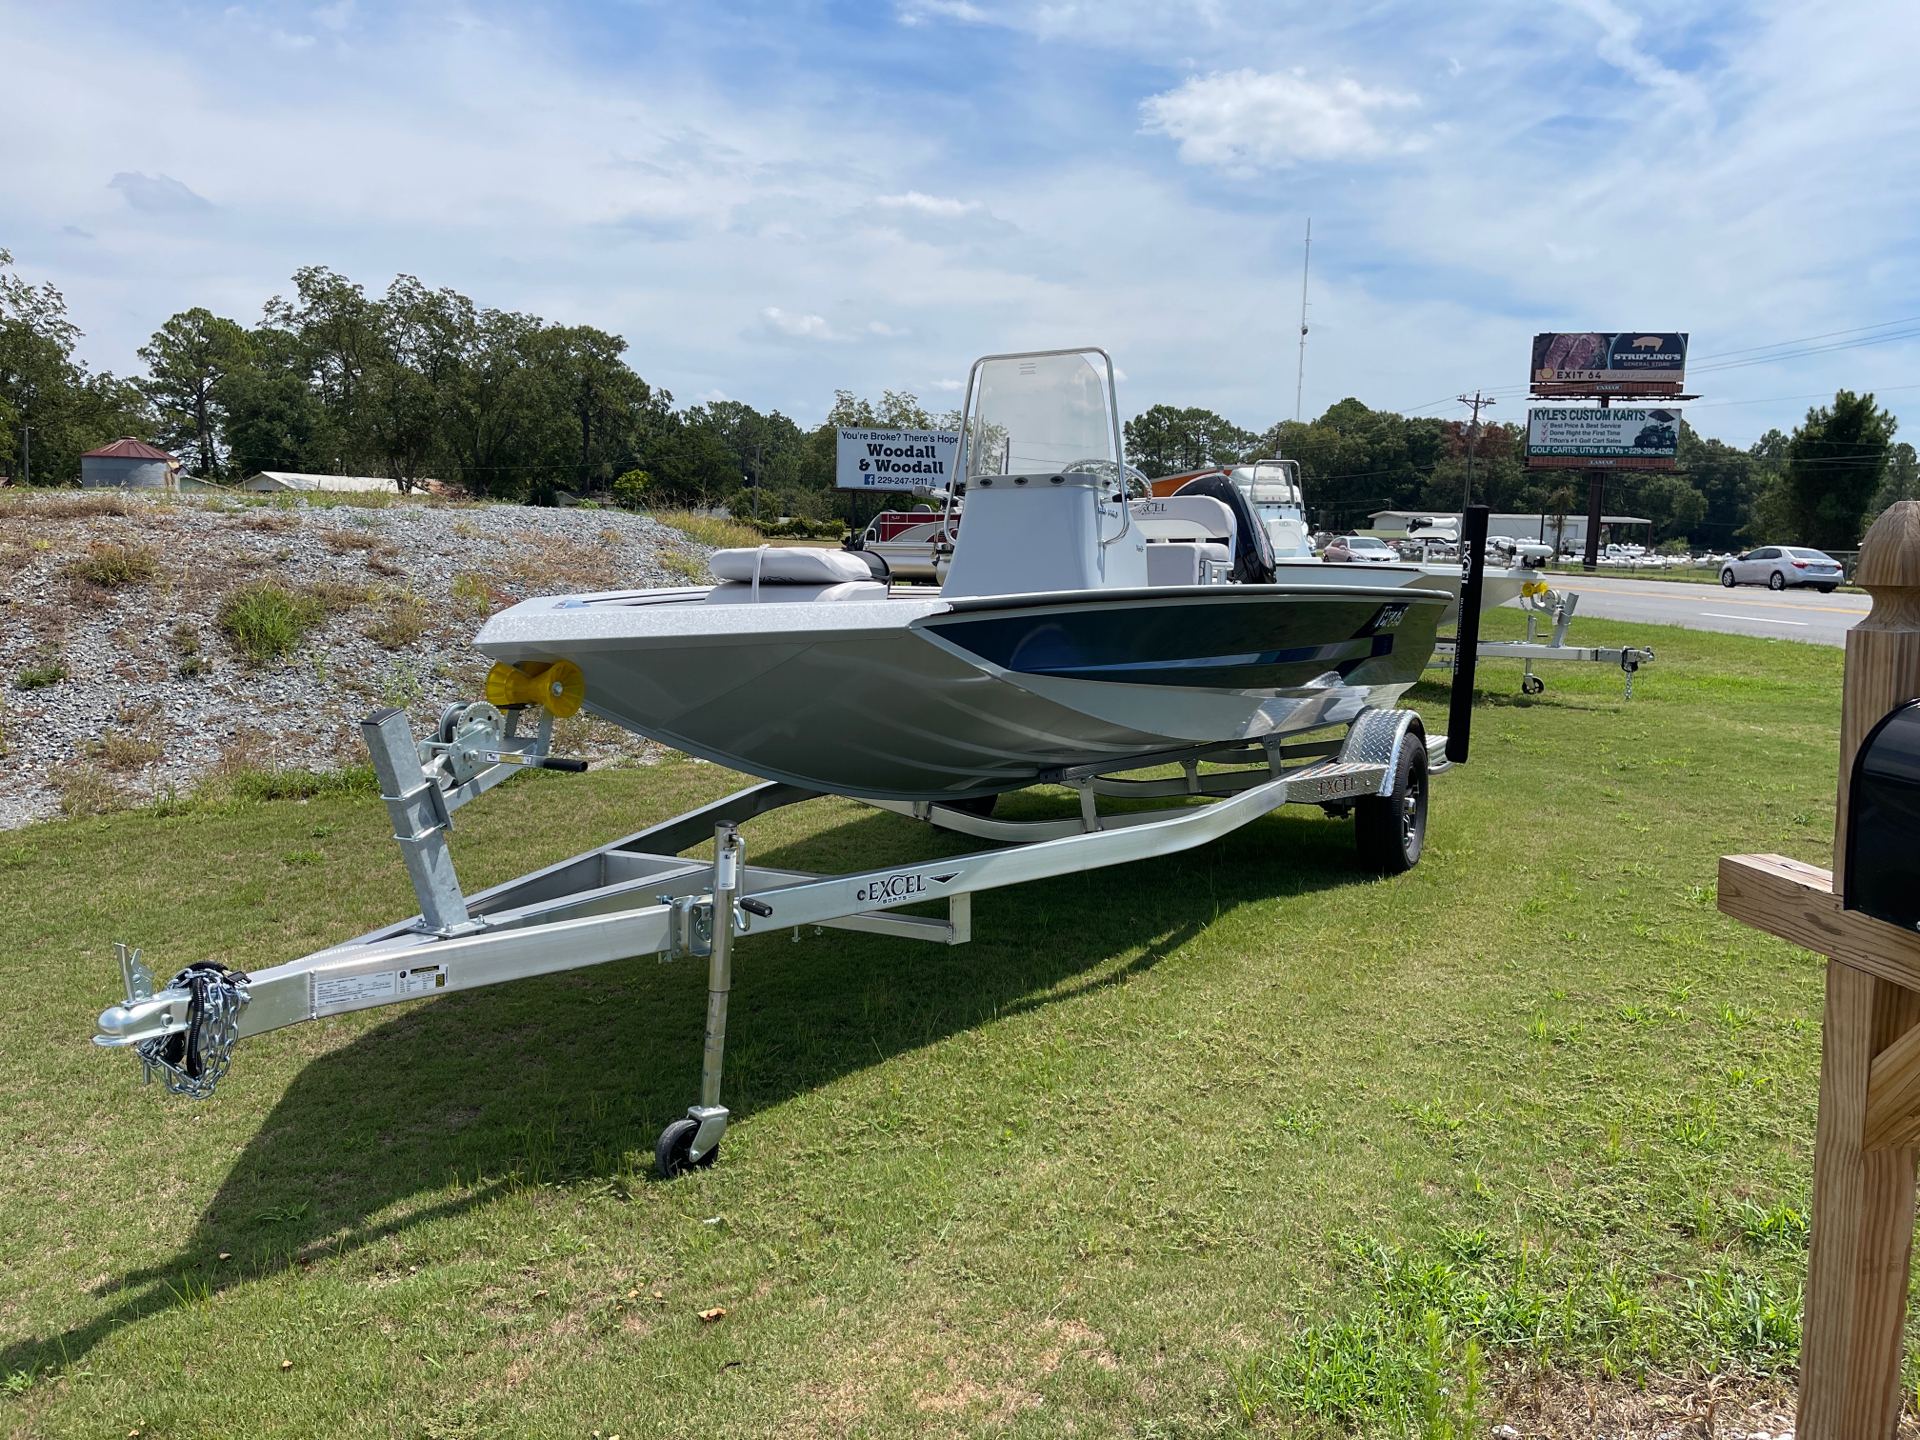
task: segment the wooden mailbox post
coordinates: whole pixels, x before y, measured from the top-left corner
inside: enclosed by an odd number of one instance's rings
[[[1725,914],[1828,957],[1814,1160],[1813,1211],[1796,1430],[1797,1440],[1891,1440],[1898,1425],[1920,1132],[1920,934],[1842,908],[1850,779],[1856,753],[1868,731],[1896,704],[1920,696],[1920,502],[1908,501],[1885,511],[1864,540],[1856,580],[1873,598],[1871,613],[1847,633],[1834,864],[1831,872],[1775,855],[1727,856],[1719,862],[1718,905]]]

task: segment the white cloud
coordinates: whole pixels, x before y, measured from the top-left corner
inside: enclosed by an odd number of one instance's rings
[[[910,335],[910,331],[893,327],[884,322],[876,321],[869,322],[867,328],[870,333],[883,337],[898,338]]]
[[[833,339],[841,338],[825,318],[816,314],[800,314],[783,310],[777,307],[767,307],[760,312],[768,324],[781,333],[798,338]]]
[[[1141,106],[1147,129],[1180,141],[1180,158],[1187,163],[1240,171],[1287,166],[1299,162],[1368,158],[1417,146],[1417,141],[1393,133],[1378,122],[1419,105],[1418,97],[1381,88],[1370,89],[1345,76],[1322,83],[1299,73],[1264,73],[1243,70],[1191,78],[1176,89],[1148,98]]]
[[[963,388],[963,382],[955,379],[943,379],[934,382],[934,388],[939,390],[948,392],[957,391]]]
[[[886,208],[911,210],[935,217],[956,218],[978,212],[985,208],[981,202],[931,196],[915,190],[911,190],[901,195],[884,195],[876,197],[875,203]]]
[[[211,203],[191,190],[183,183],[164,174],[152,178],[141,172],[118,172],[108,184],[108,188],[120,190],[129,204],[137,210],[157,214],[179,214],[200,212],[213,209]]]

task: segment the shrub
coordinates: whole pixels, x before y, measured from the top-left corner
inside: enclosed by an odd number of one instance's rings
[[[280,660],[296,648],[307,633],[322,621],[326,609],[322,601],[310,594],[291,591],[277,582],[266,580],[249,583],[230,593],[220,604],[219,625],[245,657],[258,666]]]
[[[144,545],[123,545],[105,542],[95,542],[89,546],[87,555],[68,562],[63,568],[63,575],[108,589],[150,582],[156,571],[156,559],[151,548]]]
[[[612,492],[617,503],[630,508],[640,508],[644,506],[653,488],[651,477],[645,470],[635,469],[624,473],[612,482]]]

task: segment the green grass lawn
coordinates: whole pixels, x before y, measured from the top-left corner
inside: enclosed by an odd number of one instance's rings
[[[414,909],[383,807],[363,794],[125,814],[0,835],[0,977],[11,1005],[0,1069],[0,1434],[170,1437],[979,1433],[1167,1436],[1327,1427],[1442,1434],[1480,1374],[1490,1412],[1513,1365],[1596,1376],[1791,1365],[1796,1348],[1819,1047],[1822,962],[1715,913],[1715,856],[1768,849],[1829,863],[1841,652],[1803,644],[1579,621],[1581,644],[1657,643],[1629,706],[1608,666],[1546,666],[1547,694],[1521,699],[1516,664],[1483,666],[1472,764],[1437,780],[1426,859],[1407,877],[1374,881],[1356,868],[1349,827],[1312,809],[1281,813],[1189,854],[979,896],[973,943],[953,949],[837,932],[747,937],[738,947],[725,1098],[736,1115],[717,1168],[665,1184],[650,1173],[653,1135],[696,1097],[705,968],[650,958],[302,1026],[244,1042],[217,1097],[197,1105],[139,1087],[133,1062],[87,1044],[94,1014],[118,997],[111,942],[138,942],[162,975],[193,959],[264,968]],[[468,888],[499,881],[718,796],[739,778],[680,758],[648,768],[521,778],[460,815],[454,850]],[[755,861],[834,871],[953,851],[967,842],[849,802],[813,801],[744,827]],[[1444,729],[1444,689],[1412,697]]]

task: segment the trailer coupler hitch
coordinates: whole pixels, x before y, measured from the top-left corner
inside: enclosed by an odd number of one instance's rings
[[[153,972],[143,963],[140,951],[118,943],[115,947],[126,989],[126,1002],[108,1008],[99,1018],[94,1043],[104,1047],[133,1047],[142,1062],[144,1083],[150,1083],[156,1070],[169,1092],[195,1099],[208,1099],[228,1069],[241,1015],[249,1000],[249,976],[210,961],[193,964],[176,974],[164,989],[156,990]]]

